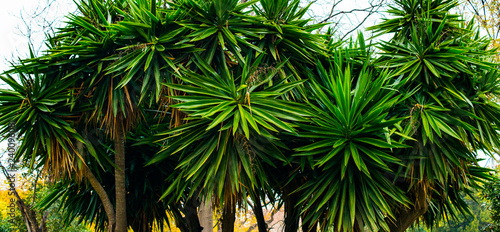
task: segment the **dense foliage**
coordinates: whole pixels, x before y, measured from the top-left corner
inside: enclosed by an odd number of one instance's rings
[[[16,157],[37,166],[42,166],[57,183],[43,205],[62,197],[68,220],[77,216],[103,230],[123,232],[129,225],[136,231],[150,231],[155,225],[162,229],[166,209],[174,214],[175,222],[183,231],[200,231],[195,209],[200,200],[212,200],[222,211],[222,231],[233,231],[236,207],[268,201],[285,207],[285,231],[297,231],[301,218],[303,230],[364,231],[404,231],[420,218],[430,227],[443,218],[469,212],[463,196],[491,177],[487,169],[477,166],[477,151],[492,152],[499,148],[500,105],[496,102],[499,92],[498,66],[491,62],[494,51],[488,50],[489,41],[480,37],[476,29],[448,11],[458,4],[452,0],[396,0],[389,11],[391,18],[369,29],[377,33],[392,35],[391,39],[377,44],[376,48],[366,43],[362,34],[349,41],[337,41],[328,34],[321,33],[324,24],[313,24],[303,17],[307,9],[299,7],[299,0],[257,0],[241,3],[236,0],[179,0],[175,1],[137,0],[80,0],[78,13],[69,16],[67,25],[47,39],[48,49],[44,55],[25,60],[1,77],[11,88],[0,90],[0,125],[15,122],[23,141]],[[254,207],[260,231],[265,231],[261,209]]]
[[[491,222],[487,224],[489,225],[483,230],[486,231],[496,231],[500,230],[500,182],[499,178],[494,180],[490,181],[484,188],[482,192],[484,198],[487,202],[488,210],[489,208]]]

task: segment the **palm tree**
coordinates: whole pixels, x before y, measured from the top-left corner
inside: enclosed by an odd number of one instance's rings
[[[152,143],[136,144],[141,140],[150,136],[157,130],[158,117],[153,117],[157,112],[149,112],[148,121],[140,124],[129,133],[126,144],[126,151],[128,158],[126,173],[129,192],[127,207],[127,221],[130,228],[137,232],[149,232],[163,229],[166,222],[170,226],[173,221],[169,221],[167,209],[174,217],[178,228],[185,228],[190,225],[184,222],[184,218],[179,217],[181,208],[174,204],[169,204],[165,201],[158,201],[161,195],[165,192],[169,185],[164,182],[176,172],[175,160],[169,159],[156,165],[143,166],[161,147]],[[64,222],[68,223],[77,219],[93,225],[97,231],[106,231],[106,215],[102,210],[103,204],[96,195],[93,187],[76,182],[74,178],[64,178],[56,183],[52,188],[52,192],[40,202],[38,207],[44,208],[48,207],[58,199],[61,199],[61,204],[64,214]],[[113,199],[113,193],[116,187],[113,172],[113,167],[111,163],[100,163],[95,160],[89,160],[88,166],[95,174],[97,179],[105,188],[106,193]],[[114,153],[110,148],[114,142],[101,135],[99,139],[95,138],[88,141],[96,148],[95,152],[109,159],[113,159]],[[168,122],[169,118],[164,118],[161,122]],[[84,151],[83,156],[88,155]],[[185,229],[181,231],[191,231]]]
[[[304,114],[302,109],[296,105],[277,98],[303,82],[301,81],[287,83],[283,82],[273,85],[268,84],[285,63],[281,63],[271,72],[266,75],[259,75],[251,71],[258,67],[260,60],[254,61],[247,56],[245,65],[233,67],[231,73],[227,68],[219,74],[209,67],[201,57],[195,62],[203,74],[198,74],[188,70],[183,70],[179,78],[187,84],[167,84],[169,88],[181,91],[191,95],[170,96],[181,103],[170,106],[182,111],[188,115],[190,122],[183,125],[159,134],[161,141],[165,141],[165,147],[152,162],[160,160],[179,152],[179,163],[178,168],[183,172],[177,177],[178,181],[185,179],[200,187],[201,194],[209,199],[213,195],[223,203],[223,231],[233,231],[234,217],[236,203],[245,199],[247,194],[252,194],[255,188],[262,188],[256,183],[267,183],[261,162],[274,166],[272,160],[287,161],[280,150],[281,145],[270,132],[281,130],[293,132],[294,128],[282,119],[300,120]],[[184,188],[176,189],[174,184],[167,193],[174,191],[184,191]]]
[[[447,13],[456,3],[452,0],[398,0],[389,12],[396,17],[371,28],[380,33],[393,33],[394,37],[378,46],[381,53],[372,55],[374,49],[365,43],[362,35],[349,43],[336,42],[329,34],[314,33],[323,24],[312,24],[303,17],[307,9],[299,6],[299,0],[265,0],[240,3],[236,0],[188,0],[170,1],[140,0],[81,0],[78,14],[69,16],[67,25],[47,40],[50,48],[43,56],[24,60],[2,78],[12,89],[0,91],[0,125],[5,126],[14,120],[23,138],[18,157],[44,167],[54,178],[75,183],[82,178],[87,178],[103,204],[95,204],[96,195],[80,197],[93,200],[93,209],[105,207],[108,231],[125,231],[129,224],[137,228],[127,217],[127,207],[141,208],[126,200],[126,192],[136,192],[139,185],[126,185],[126,177],[146,160],[151,168],[167,163],[176,171],[163,170],[169,175],[160,189],[166,207],[177,215],[188,207],[195,208],[198,200],[213,199],[223,212],[223,231],[233,231],[236,206],[245,204],[249,196],[257,209],[263,199],[284,203],[286,211],[286,231],[296,231],[301,218],[304,230],[360,231],[365,230],[403,231],[421,217],[431,226],[439,217],[467,210],[460,195],[489,177],[487,170],[477,167],[477,151],[494,152],[500,143],[497,128],[499,116],[497,66],[489,62],[488,41],[480,38],[471,25],[465,27],[459,16]],[[151,124],[153,111],[164,118],[151,137],[139,139],[134,133],[146,123]],[[154,153],[161,144],[161,150],[153,157],[141,158],[144,149]],[[83,219],[105,222],[102,212]],[[71,191],[91,191],[74,185]],[[115,196],[111,198],[110,185],[114,182]],[[149,223],[161,216],[145,216]],[[266,230],[261,216],[258,230]],[[186,230],[196,231],[200,228],[194,224]],[[139,142],[132,148],[127,138]],[[15,73],[19,74],[20,82],[11,76]]]
[[[233,230],[234,211],[236,203],[244,201],[248,195],[256,202],[266,198],[264,193],[276,193],[269,184],[272,174],[263,168],[277,170],[285,163],[290,164],[283,152],[286,148],[274,137],[284,131],[294,132],[288,121],[303,120],[300,116],[306,115],[301,106],[283,101],[302,97],[300,88],[302,81],[300,75],[306,67],[313,67],[313,62],[302,63],[306,59],[312,62],[318,54],[327,55],[323,37],[309,33],[323,25],[306,25],[308,21],[301,19],[307,9],[299,9],[299,1],[260,1],[262,9],[252,4],[256,2],[239,3],[235,0],[225,1],[181,1],[173,6],[190,13],[178,23],[190,29],[186,35],[195,46],[204,49],[193,56],[190,62],[185,63],[177,75],[179,84],[165,84],[170,89],[179,92],[179,96],[170,96],[172,100],[181,103],[168,106],[185,114],[190,123],[173,129],[159,135],[166,148],[157,157],[157,161],[173,155],[179,156],[180,162],[178,167],[183,173],[179,180],[186,178],[201,188],[201,196],[210,199],[213,194],[219,199],[223,208],[223,226],[226,231]],[[276,91],[260,96],[257,91]],[[259,229],[266,228],[261,217]],[[252,7],[255,16],[250,16],[249,7]],[[182,187],[175,190],[173,186],[170,191],[184,191]],[[268,196],[274,200],[276,196]],[[258,144],[269,144],[264,146]]]
[[[489,179],[488,171],[477,166],[477,151],[494,152],[499,144],[499,136],[497,128],[499,116],[498,105],[495,99],[498,93],[498,80],[497,65],[489,62],[494,53],[488,49],[489,41],[479,37],[478,31],[472,27],[473,23],[466,24],[460,17],[448,12],[458,4],[453,0],[420,1],[408,0],[401,0],[388,12],[395,16],[370,29],[383,33],[395,33],[390,41],[381,43],[379,47],[382,51],[378,64],[393,70],[393,77],[398,90],[402,93],[415,92],[397,107],[394,112],[409,119],[399,125],[398,130],[404,134],[399,140],[408,144],[409,148],[395,150],[394,155],[404,163],[394,177],[396,186],[405,192],[407,197],[412,203],[409,208],[403,205],[394,206],[395,220],[388,223],[392,231],[403,231],[416,220],[423,216],[427,224],[431,226],[445,215],[453,215],[458,212],[465,212],[466,205],[459,193],[469,193],[469,188],[475,188],[483,181]]]
[[[125,135],[139,120],[140,104],[147,105],[160,100],[160,94],[163,90],[161,83],[168,79],[170,71],[159,68],[168,67],[177,61],[170,59],[169,55],[193,51],[189,45],[174,46],[171,39],[182,31],[178,31],[179,25],[171,22],[179,15],[177,11],[156,11],[161,5],[155,1],[120,1],[84,0],[78,3],[79,13],[69,16],[68,24],[47,41],[50,47],[46,55],[22,61],[22,65],[12,71],[21,74],[25,73],[46,76],[50,82],[59,82],[53,87],[65,94],[66,99],[56,99],[67,105],[58,111],[41,108],[56,118],[60,114],[74,116],[72,125],[59,126],[51,121],[47,126],[60,127],[80,142],[86,144],[73,128],[101,127],[114,142],[115,154],[114,158],[115,170],[116,199],[115,210],[107,209],[109,230],[126,231],[127,226],[125,172]],[[59,139],[60,134],[55,133],[54,144],[59,147],[47,148],[48,157],[55,157],[52,152],[65,159],[49,160],[45,163],[57,167],[80,167],[73,155],[65,154],[73,152],[79,154],[70,138]],[[40,127],[41,132],[31,134],[32,130],[23,129],[19,132],[29,138],[35,136],[48,137],[44,134],[49,128]],[[28,116],[37,122],[41,119],[29,115],[31,111],[21,108],[16,120],[25,120]],[[46,141],[26,147],[33,141],[23,140],[27,142],[20,151],[24,152],[28,148],[30,155],[33,146],[40,144],[44,146]],[[34,93],[43,90],[44,86],[38,86],[39,78],[35,78]],[[44,157],[39,149],[32,159]],[[29,103],[22,93],[20,103]],[[27,82],[18,90],[26,88],[31,84]],[[4,114],[13,118],[13,114]],[[86,134],[84,128],[80,134]],[[113,229],[116,217],[116,228]],[[46,104],[56,104],[50,101]],[[59,121],[65,121],[59,116]]]
[[[315,230],[317,222],[323,230],[333,227],[335,231],[363,231],[366,226],[370,231],[389,230],[385,220],[394,217],[391,206],[395,201],[405,206],[407,201],[402,191],[393,187],[386,175],[395,171],[392,167],[400,165],[400,161],[392,154],[391,150],[406,147],[393,139],[390,132],[394,125],[401,122],[403,118],[391,115],[391,109],[406,97],[390,89],[390,73],[370,66],[369,58],[359,67],[349,56],[348,50],[339,50],[333,61],[326,67],[319,63],[316,77],[310,80],[308,89],[311,93],[309,105],[313,116],[309,123],[300,123],[300,136],[310,141],[307,145],[296,148],[296,156],[309,157],[313,164],[313,173],[302,187],[303,194],[300,200],[304,206],[303,212],[307,212],[303,221],[313,224],[307,230]],[[359,38],[362,44],[362,34]]]

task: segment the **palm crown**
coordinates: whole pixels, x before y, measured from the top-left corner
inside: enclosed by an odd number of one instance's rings
[[[157,168],[168,162],[169,169],[157,171],[165,180],[164,187],[152,190],[165,206],[181,215],[176,207],[185,207],[190,199],[213,199],[223,210],[223,231],[231,231],[236,204],[245,205],[248,197],[259,206],[263,198],[286,206],[285,231],[297,231],[300,217],[305,230],[361,231],[366,228],[372,230],[403,231],[422,215],[430,225],[443,216],[467,210],[460,194],[490,178],[487,170],[477,166],[477,151],[494,152],[499,146],[497,127],[500,117],[496,100],[498,92],[497,66],[488,60],[495,53],[487,49],[488,41],[481,39],[470,23],[466,26],[459,16],[447,13],[457,2],[450,0],[399,0],[388,12],[395,17],[370,28],[379,33],[393,33],[393,39],[379,44],[377,55],[360,33],[356,41],[334,43],[330,36],[315,33],[324,24],[312,24],[303,17],[308,8],[299,8],[299,1],[265,0],[240,3],[236,0],[182,0],[178,1],[132,0],[82,0],[79,4],[79,13],[68,17],[68,24],[48,40],[49,49],[45,55],[24,60],[1,79],[12,88],[0,90],[0,123],[5,126],[13,120],[23,138],[17,157],[43,166],[75,192],[79,187],[70,183],[84,176],[96,191],[106,212],[108,230],[120,231],[127,227],[125,170],[144,165]],[[116,204],[110,202],[109,180],[103,178],[110,169],[115,169]],[[144,221],[145,225],[164,219],[165,214],[159,213]],[[140,186],[147,188],[147,184],[129,183],[127,187]],[[148,152],[156,153],[153,157],[139,158]],[[134,141],[135,147],[126,146],[128,140]],[[139,133],[140,128],[148,128],[149,133]],[[81,207],[71,215],[83,214]],[[101,230],[106,224],[101,213]],[[86,194],[81,199],[95,199]],[[20,83],[13,75],[19,73]],[[68,206],[76,199],[68,199]]]

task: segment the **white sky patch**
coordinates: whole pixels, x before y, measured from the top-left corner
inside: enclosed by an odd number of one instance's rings
[[[14,15],[20,11],[24,5],[29,4],[27,3],[34,0],[17,0],[13,1],[7,0],[3,0],[5,1],[0,8],[0,19],[2,23],[0,27],[0,54],[2,59],[0,63],[0,70],[5,70],[8,66],[6,59],[11,56],[18,47],[21,47],[20,43],[23,38],[16,34],[16,26],[18,23],[18,19]]]
[[[41,51],[46,32],[49,32],[48,26],[51,22],[53,27],[58,27],[66,15],[76,8],[72,0],[2,0],[0,11],[0,19],[2,23],[0,27],[0,72],[7,70],[10,66],[9,62],[16,61],[20,58],[27,58],[29,54],[29,40],[26,34],[28,34],[28,28],[31,28],[31,36],[34,46],[34,51]]]

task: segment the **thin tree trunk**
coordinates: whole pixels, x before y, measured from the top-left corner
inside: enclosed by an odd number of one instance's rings
[[[297,204],[299,199],[299,195],[297,192],[293,193],[292,192],[297,188],[293,188],[297,181],[293,181],[288,185],[286,186],[284,190],[285,204],[285,232],[294,232],[298,231],[299,227],[300,209],[296,207],[296,203]]]
[[[200,226],[200,222],[198,217],[198,213],[197,209],[199,205],[199,203],[195,197],[193,197],[186,200],[184,204],[179,203],[175,205],[178,207],[173,208],[172,211],[174,218],[176,226],[180,229],[181,232],[201,232],[203,228]]]
[[[16,190],[17,205],[20,210],[28,232],[37,232],[38,224],[36,217],[36,213],[28,206],[24,203],[24,202],[19,196]]]
[[[16,203],[21,213],[23,220],[25,223],[28,232],[37,232],[38,224],[36,217],[36,212],[29,206],[25,204],[18,193],[16,188],[15,187],[15,180],[11,179],[10,175],[4,167],[4,166],[0,164],[1,168],[2,166],[2,171],[7,179],[7,180],[9,184],[9,190],[12,191],[17,200]]]
[[[203,227],[202,231],[205,232],[213,232],[213,212],[212,203],[211,199],[206,199],[200,204],[199,211],[199,215],[200,223],[201,227]]]
[[[96,193],[99,197],[103,205],[105,211],[108,218],[108,226],[107,231],[109,232],[113,232],[116,224],[116,218],[114,208],[112,203],[106,191],[105,190],[91,171],[86,165],[83,165],[85,176]]]
[[[107,232],[113,232],[116,222],[114,207],[110,199],[109,198],[108,194],[89,168],[85,165],[82,166],[85,177],[99,197],[106,213],[108,220]],[[83,148],[83,143],[79,141],[76,142],[77,150],[82,156],[85,152]]]
[[[256,196],[254,195],[256,194],[251,194],[252,200],[254,203],[252,209],[256,218],[259,232],[266,232],[268,231],[268,227],[264,217],[262,203],[261,205],[260,198]]]
[[[115,133],[116,133],[114,140],[115,156],[115,183],[116,205],[116,227],[115,232],[127,232],[127,228],[128,226],[127,222],[126,199],[126,189],[125,160],[125,138],[123,121],[124,121],[122,113],[118,113],[116,120],[117,125]]]
[[[47,212],[42,216],[40,226],[38,230],[38,231],[43,232],[48,232],[47,225],[46,227],[46,223],[48,216],[48,212]]]
[[[184,204],[183,212],[185,215],[185,219],[187,223],[190,232],[201,232],[202,230],[198,216],[198,210],[199,203],[196,197],[190,197],[192,198],[187,199],[185,206]]]
[[[234,228],[236,209],[236,198],[237,197],[232,194],[227,194],[223,197],[225,197],[224,202],[223,212],[222,221],[222,232],[234,232]]]

